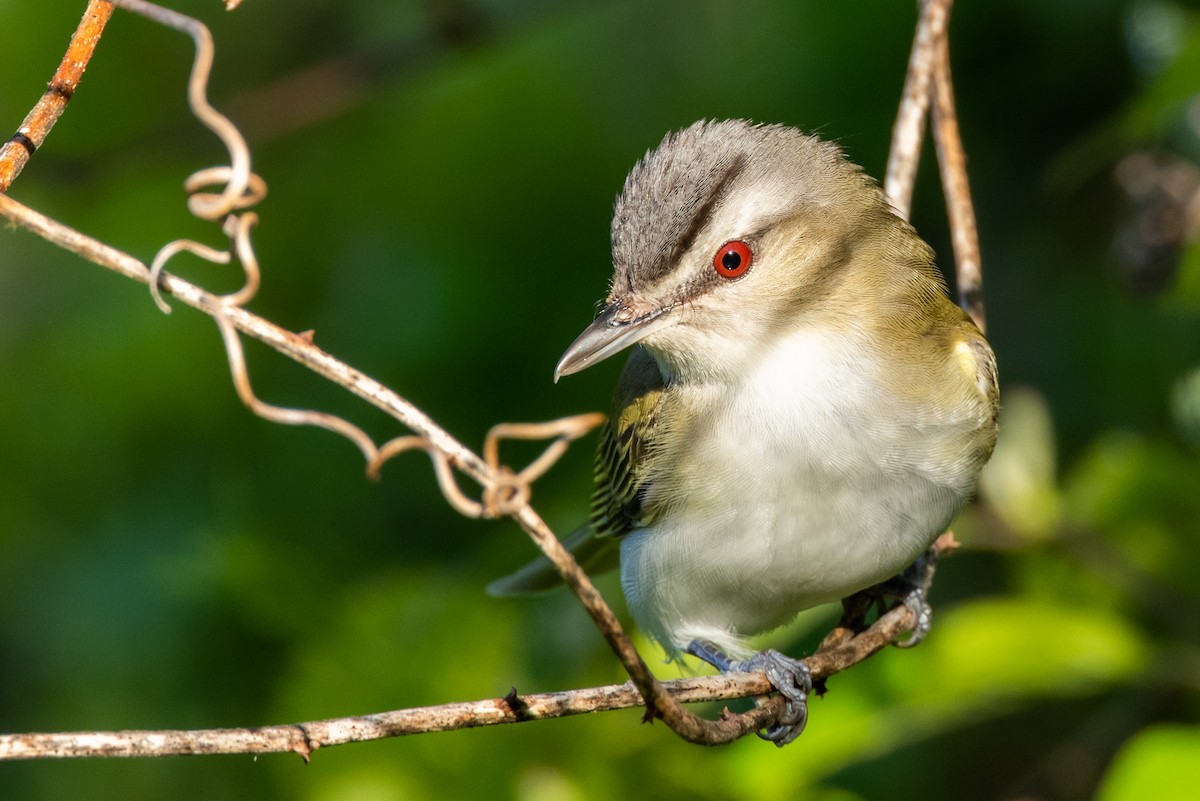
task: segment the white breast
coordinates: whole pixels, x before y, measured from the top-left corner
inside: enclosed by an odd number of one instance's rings
[[[670,476],[652,489],[673,500],[650,528],[635,531],[622,541],[622,581],[630,607],[639,623],[670,650],[702,637],[738,654],[742,638],[783,624],[803,608],[838,599],[892,576],[910,564],[943,530],[972,487],[973,478],[947,456],[965,429],[889,392],[868,358],[844,338],[800,331],[766,354],[742,384],[679,387],[690,409],[702,409],[700,422],[673,454],[664,454]]]

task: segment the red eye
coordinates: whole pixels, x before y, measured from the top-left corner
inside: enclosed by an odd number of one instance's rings
[[[731,241],[719,248],[713,260],[714,267],[718,275],[726,279],[735,279],[744,274],[750,266],[752,261],[752,253],[748,245],[741,241]]]

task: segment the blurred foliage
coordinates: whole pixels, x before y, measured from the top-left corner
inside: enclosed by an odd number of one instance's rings
[[[1200,154],[1200,9],[1174,0],[962,0],[951,23],[955,76],[983,247],[990,328],[1004,383],[1003,437],[977,503],[955,528],[967,546],[938,572],[935,634],[914,652],[886,652],[832,681],[802,740],[782,752],[752,738],[720,750],[696,749],[629,712],[320,750],[307,768],[295,756],[0,764],[0,797],[15,799],[596,799],[1075,799],[1194,798],[1200,775],[1200,279],[1196,197],[1185,192]],[[390,462],[379,485],[366,481],[355,449],[325,432],[277,427],[251,417],[235,400],[212,321],[183,308],[164,318],[143,289],[20,232],[1,231],[0,252],[0,728],[9,731],[233,726],[275,723],[621,680],[619,670],[582,612],[564,592],[520,602],[486,598],[482,585],[534,553],[515,525],[461,520],[441,500],[422,456]],[[548,0],[433,0],[391,3],[248,0],[232,15],[215,0],[173,2],[211,24],[219,47],[211,98],[243,125],[270,191],[256,238],[266,281],[254,308],[398,389],[470,444],[498,420],[536,420],[606,407],[616,365],[550,384],[550,369],[606,288],[608,212],[627,169],[666,132],[702,117],[743,117],[796,124],[837,140],[873,174],[881,174],[915,18],[914,3],[842,0],[552,2]],[[219,232],[187,217],[180,185],[185,175],[220,158],[218,144],[187,115],[183,87],[192,52],[187,39],[118,10],[67,113],[11,191],[19,200],[145,259],[179,235],[220,244]],[[0,120],[14,130],[53,72],[84,1],[0,2]],[[249,346],[252,379],[264,399],[344,413],[381,437],[396,433],[382,416],[261,347]],[[591,457],[583,444],[534,489],[537,508],[564,534],[585,516]],[[918,185],[914,221],[949,264],[950,247],[930,148]],[[815,644],[833,611],[816,610],[768,640],[801,653]],[[172,268],[218,291],[234,286],[235,275],[182,257]],[[620,605],[611,575],[600,586]]]

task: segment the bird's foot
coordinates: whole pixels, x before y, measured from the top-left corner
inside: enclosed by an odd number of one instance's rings
[[[894,642],[897,647],[910,648],[920,643],[930,633],[932,626],[932,609],[927,596],[936,569],[937,557],[937,549],[931,548],[900,574],[866,591],[874,596],[880,605],[880,613],[884,612],[884,605],[891,599],[898,599],[913,612],[914,625],[908,637]]]
[[[736,672],[764,672],[773,686],[786,700],[786,704],[777,721],[763,731],[758,732],[758,736],[781,747],[795,740],[804,730],[808,718],[807,698],[813,687],[811,672],[804,662],[784,655],[772,649],[765,650],[746,660],[733,661],[716,645],[708,641],[696,640],[688,645],[687,652],[714,666],[723,673]]]
[[[897,647],[910,648],[920,643],[929,633],[932,627],[932,607],[927,600],[925,587],[914,587],[903,597],[903,604],[908,607],[913,614],[915,622],[909,636],[904,639],[898,639],[894,643]]]
[[[922,641],[932,628],[932,608],[928,601],[928,594],[936,567],[939,550],[934,546],[919,558],[906,570],[894,577],[843,599],[843,615],[837,626],[826,637],[819,650],[836,647],[868,628],[868,615],[874,608],[878,617],[893,609],[897,602],[902,603],[913,612],[914,624],[907,637],[894,643],[897,647],[910,648]]]
[[[932,608],[927,597],[936,569],[938,552],[935,548],[931,548],[892,581],[897,585],[897,594],[901,594],[903,604],[912,611],[914,619],[914,625],[909,637],[895,642],[898,647],[909,648],[917,645],[928,635],[932,628]]]
[[[777,721],[759,734],[761,738],[772,742],[781,747],[795,740],[804,730],[808,719],[807,698],[812,689],[812,679],[810,670],[804,662],[784,655],[772,649],[760,652],[750,659],[733,663],[730,669],[742,672],[764,671],[773,686],[788,700]]]

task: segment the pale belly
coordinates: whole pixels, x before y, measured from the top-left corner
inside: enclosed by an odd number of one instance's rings
[[[782,625],[803,609],[839,599],[891,577],[912,563],[945,528],[964,498],[953,491],[916,478],[900,479],[876,476],[870,487],[835,481],[813,481],[808,490],[792,485],[790,492],[751,482],[732,487],[721,507],[709,506],[705,515],[671,514],[651,528],[634,531],[621,542],[622,582],[631,610],[640,625],[670,650],[682,648],[695,639],[708,639],[737,654],[742,638]]]

